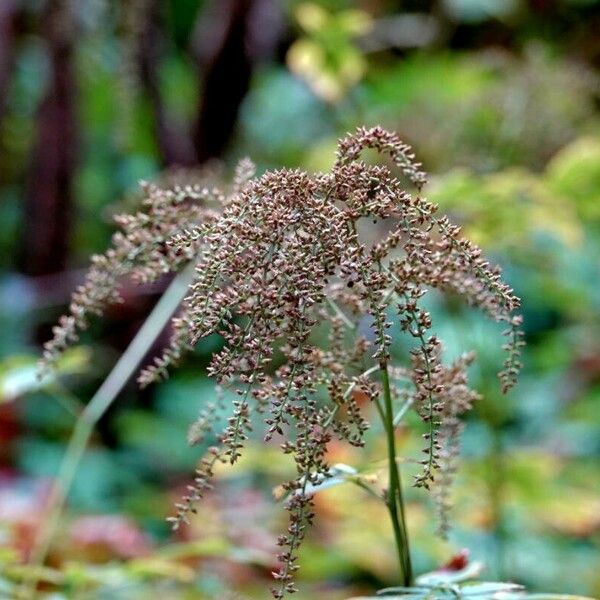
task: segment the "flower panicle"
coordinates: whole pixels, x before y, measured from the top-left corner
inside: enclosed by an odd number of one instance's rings
[[[207,404],[189,433],[189,443],[200,444],[212,437],[217,440],[199,464],[196,477],[171,520],[175,528],[184,524],[210,486],[217,463],[235,463],[240,457],[252,429],[263,428],[266,442],[279,442],[283,452],[293,455],[297,473],[285,486],[291,526],[279,540],[281,549],[273,596],[277,599],[295,591],[298,550],[314,518],[313,487],[328,476],[327,449],[333,438],[361,447],[368,427],[367,411],[379,402],[381,387],[379,375],[383,370],[402,382],[402,388],[391,393],[415,410],[425,424],[423,455],[414,485],[434,490],[444,530],[450,501],[448,491],[455,469],[462,416],[477,398],[468,387],[465,372],[473,357],[468,355],[446,366],[432,320],[421,299],[431,289],[459,296],[492,319],[506,324],[506,361],[499,375],[505,393],[516,383],[523,340],[518,298],[477,247],[461,237],[460,230],[421,195],[427,177],[410,148],[392,132],[377,127],[360,129],[340,140],[335,164],[328,173],[309,174],[297,169],[283,169],[256,176],[249,160],[240,162],[232,185],[223,193],[213,186],[177,181],[166,186],[143,184],[143,208],[133,215],[120,217],[111,249],[94,260],[87,279],[74,295],[69,314],[61,320],[46,350],[45,365],[50,365],[89,322],[119,298],[119,288],[127,277],[143,284],[192,263],[196,270],[179,312],[172,320],[170,344],[139,375],[143,386],[165,377],[201,339],[218,334],[224,344],[213,355],[207,370],[220,389],[234,393],[236,401]],[[394,341],[405,334],[413,347],[405,362],[398,361],[393,351]],[[388,157],[392,164],[368,164],[360,158],[368,148]],[[368,233],[373,221],[385,223],[385,233],[375,239]],[[224,431],[215,436],[214,425],[228,408]],[[393,174],[399,169],[404,183]]]

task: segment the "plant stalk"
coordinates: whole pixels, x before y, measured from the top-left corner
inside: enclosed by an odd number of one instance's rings
[[[386,502],[392,523],[400,570],[400,578],[401,584],[408,587],[412,585],[413,579],[412,567],[409,548],[408,535],[405,518],[405,510],[402,492],[400,472],[397,462],[395,435],[394,417],[390,384],[387,362],[381,362],[380,369],[382,378],[384,405],[380,413],[386,434],[388,457],[389,481]]]
[[[142,360],[170,320],[186,293],[194,275],[194,265],[190,264],[175,277],[114,367],[80,415],[77,420],[62,461],[48,501],[47,513],[36,539],[29,562],[33,569],[34,576],[24,584],[19,597],[27,599],[34,598],[38,581],[36,574],[44,564],[53,538],[56,532],[66,500],[78,468],[96,424],[111,406]]]

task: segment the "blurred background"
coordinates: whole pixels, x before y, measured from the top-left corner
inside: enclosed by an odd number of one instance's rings
[[[113,232],[112,215],[135,206],[139,179],[155,179],[164,171],[207,164],[228,174],[237,160],[249,154],[261,171],[281,165],[319,171],[331,167],[337,138],[358,125],[383,124],[412,144],[431,177],[425,192],[499,263],[523,302],[527,341],[522,382],[507,398],[500,395],[494,375],[502,361],[496,328],[456,303],[432,300],[432,313],[449,355],[475,348],[479,358],[470,375],[483,398],[469,418],[463,441],[464,460],[454,492],[453,528],[448,542],[439,541],[430,500],[421,491],[407,490],[416,571],[438,568],[463,548],[486,564],[485,577],[515,580],[535,590],[600,595],[600,3],[596,0],[315,0],[0,0],[0,594],[10,594],[9,570],[29,552],[54,476],[76,417],[128,343],[165,285],[125,289],[126,303],[113,309],[60,364],[58,375],[40,386],[34,375],[40,350],[94,252],[104,251]],[[186,446],[186,429],[214,390],[202,370],[219,340],[209,340],[165,383],[140,392],[132,381],[99,425],[76,478],[61,530],[49,559],[58,574],[46,587],[70,599],[95,582],[97,598],[264,598],[273,566],[274,540],[287,519],[271,490],[294,472],[291,463],[257,438],[237,468],[225,470],[189,528],[172,535],[164,519],[185,487],[203,450]],[[302,551],[299,599],[342,599],[395,583],[394,547],[385,511],[360,490],[344,484],[317,495],[317,522]],[[330,460],[368,470],[384,456],[380,430],[373,428],[364,452],[332,445]],[[418,437],[401,428],[399,438],[404,455],[418,454]]]

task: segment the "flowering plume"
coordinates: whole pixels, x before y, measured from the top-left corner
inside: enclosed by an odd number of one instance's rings
[[[106,305],[118,299],[118,282],[124,275],[145,282],[194,262],[196,274],[177,317],[173,319],[171,343],[138,378],[143,386],[164,377],[183,355],[209,334],[220,333],[225,346],[213,355],[208,371],[220,388],[234,389],[238,396],[226,426],[200,463],[194,481],[171,521],[178,528],[205,492],[218,462],[237,462],[258,412],[263,418],[266,439],[279,438],[284,452],[293,455],[298,475],[285,485],[291,519],[288,531],[278,539],[281,550],[273,595],[276,599],[294,591],[297,551],[313,518],[310,490],[329,474],[325,456],[328,442],[336,437],[360,447],[368,424],[357,396],[378,403],[381,390],[377,374],[388,372],[409,381],[408,401],[426,424],[424,458],[414,485],[434,489],[442,514],[447,510],[447,493],[438,487],[451,481],[462,415],[478,396],[467,387],[465,368],[473,358],[467,355],[449,366],[442,365],[440,340],[432,333],[432,319],[421,303],[429,288],[460,296],[491,318],[507,324],[507,361],[499,375],[504,392],[513,387],[519,369],[520,317],[514,314],[520,303],[499,273],[445,216],[436,215],[436,207],[420,196],[426,177],[409,148],[394,134],[377,127],[361,128],[339,142],[336,162],[330,172],[311,175],[298,170],[279,170],[255,178],[249,161],[240,163],[232,189],[225,193],[196,186],[163,188],[146,185],[145,211],[117,219],[122,231],[114,236],[112,250],[95,259],[85,284],[74,295],[69,316],[63,317],[46,349],[45,362],[51,364],[92,315],[100,314]],[[405,333],[415,342],[404,365],[394,365],[389,351],[393,338]],[[195,443],[211,429],[210,421],[218,411],[210,405],[190,431],[190,441]],[[387,233],[375,243],[367,239],[365,223],[383,221]],[[366,148],[388,157],[385,164],[368,164],[360,158]],[[316,327],[328,329],[327,343],[315,345]],[[275,351],[284,356],[282,366],[273,367]],[[322,388],[328,390],[325,403],[320,397]],[[401,180],[391,170],[400,169]]]

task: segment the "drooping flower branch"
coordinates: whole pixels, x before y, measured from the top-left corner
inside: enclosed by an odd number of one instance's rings
[[[68,316],[62,319],[46,349],[45,362],[49,366],[93,316],[101,314],[107,304],[117,301],[119,281],[126,276],[145,282],[194,262],[196,274],[177,317],[172,322],[172,340],[162,355],[140,374],[142,386],[164,377],[198,341],[216,332],[223,336],[224,347],[213,355],[208,371],[220,387],[234,390],[237,394],[227,425],[198,467],[196,477],[172,522],[178,528],[209,486],[217,461],[234,463],[242,453],[257,413],[263,417],[265,439],[280,438],[283,451],[294,456],[298,475],[286,484],[291,521],[287,533],[279,538],[281,567],[275,574],[274,598],[293,592],[298,548],[314,518],[310,490],[328,476],[327,445],[334,437],[361,446],[370,403],[376,405],[387,427],[390,456],[390,487],[386,498],[399,544],[407,544],[400,484],[393,443],[393,406],[401,396],[390,383],[390,374],[400,370],[412,388],[402,396],[427,425],[421,472],[414,478],[417,486],[434,489],[443,516],[449,504],[445,489],[454,471],[461,416],[478,397],[467,386],[465,370],[473,357],[464,357],[447,367],[442,362],[441,343],[434,334],[431,315],[423,308],[422,297],[432,288],[462,297],[494,320],[507,323],[507,362],[499,375],[504,393],[514,385],[519,368],[520,331],[519,300],[477,248],[459,235],[461,231],[420,194],[427,178],[408,147],[394,134],[377,127],[361,129],[339,141],[337,159],[330,172],[311,175],[298,170],[279,170],[255,177],[247,160],[239,166],[232,189],[226,192],[194,186],[163,188],[147,185],[144,211],[120,218],[112,249],[95,259],[85,284],[75,293]],[[389,350],[395,338],[406,333],[415,345],[402,365],[394,364]],[[373,149],[391,161],[372,165],[361,158],[365,149]],[[210,406],[191,431],[204,433],[216,411]],[[371,240],[368,224],[375,219],[386,231],[382,239]],[[315,343],[316,331],[327,327],[327,343]],[[410,571],[410,557],[400,554],[402,569]],[[278,368],[273,367],[275,352],[285,358]],[[371,401],[362,407],[357,400],[360,394]],[[398,167],[401,180],[392,173]],[[323,403],[321,389],[328,390]]]

